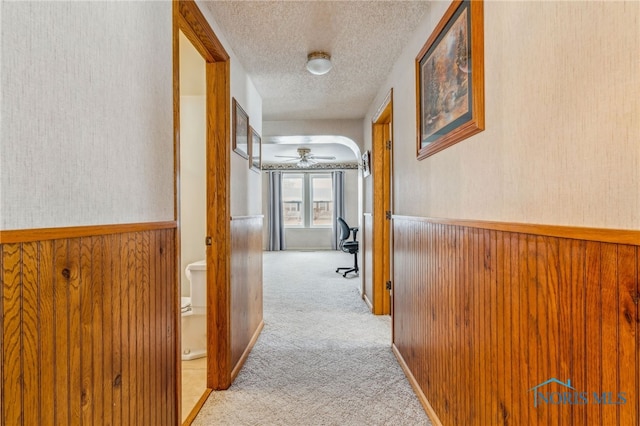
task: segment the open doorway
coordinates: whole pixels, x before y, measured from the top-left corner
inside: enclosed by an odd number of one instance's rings
[[[184,422],[207,389],[206,382],[207,333],[206,322],[206,247],[204,243],[206,235],[206,62],[182,31],[179,31],[180,136],[179,157],[180,178],[179,183],[180,251],[181,333],[181,381],[182,421]]]
[[[176,394],[183,424],[190,424],[212,390],[229,388],[231,381],[230,348],[229,289],[231,264],[229,254],[231,250],[229,202],[230,182],[229,172],[230,98],[230,76],[229,57],[196,4],[190,0],[173,2],[174,96],[175,190],[176,194],[175,215],[178,221],[178,246],[189,245],[177,253],[177,264],[182,267],[176,273],[179,278],[188,269],[190,276],[186,278],[185,288],[175,289],[182,294],[189,294],[192,313],[199,315],[204,322],[204,328],[194,323],[195,337],[182,332],[182,309],[178,309],[174,324],[180,338],[185,340],[185,345],[178,345],[177,370],[182,378],[182,356],[185,351],[186,358],[201,359],[202,351],[206,352],[200,372],[205,374],[204,389],[201,383],[194,391],[197,401],[193,407],[182,406],[182,380],[177,380]],[[181,95],[190,96],[190,83],[179,77],[183,71],[180,66],[181,50],[188,52],[195,48],[194,60],[204,66],[204,94],[202,99],[192,99],[188,102],[181,102]],[[199,176],[189,176],[195,163]],[[194,275],[199,275],[200,283],[193,287]],[[183,197],[191,199],[191,203],[180,204]],[[189,250],[190,259],[181,260]],[[183,179],[191,182],[191,186],[183,185]],[[193,227],[185,222],[190,220],[196,221]],[[202,329],[206,330],[202,347]],[[193,135],[196,141],[188,141]]]
[[[391,89],[372,120],[372,173],[373,178],[372,235],[372,284],[370,305],[374,314],[379,315],[388,315],[392,313],[392,278],[391,248],[392,230],[391,224],[392,214],[392,169],[393,135],[392,127],[393,121],[393,92]]]

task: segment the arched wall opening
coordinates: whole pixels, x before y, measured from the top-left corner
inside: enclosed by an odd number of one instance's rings
[[[268,136],[263,138],[263,210],[265,217],[264,249],[268,248],[268,221],[272,218],[268,217],[268,170],[281,168],[288,173],[327,173],[333,170],[345,170],[345,219],[352,226],[361,226],[363,207],[363,182],[360,170],[361,162],[361,150],[358,144],[350,137],[339,135],[287,135],[285,136]],[[331,249],[330,230],[319,228],[285,228],[285,234],[286,248],[294,250],[318,250]],[[333,160],[322,161],[318,168],[300,169],[293,168],[285,157],[294,156],[300,147],[309,148],[312,153],[321,156],[334,156]]]

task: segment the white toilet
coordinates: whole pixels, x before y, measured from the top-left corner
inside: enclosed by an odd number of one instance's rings
[[[181,297],[182,320],[181,329],[182,333],[181,338],[182,360],[191,360],[207,356],[206,355],[206,261],[202,260],[187,265],[185,273],[190,282],[190,297]]]

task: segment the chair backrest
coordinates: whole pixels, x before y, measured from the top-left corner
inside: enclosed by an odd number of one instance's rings
[[[337,217],[337,221],[340,228],[340,241],[342,242],[346,241],[349,237],[351,233],[350,227],[348,225],[341,217]]]

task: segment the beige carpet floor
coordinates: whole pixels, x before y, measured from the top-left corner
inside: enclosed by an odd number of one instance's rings
[[[303,252],[265,252],[264,257],[264,330],[234,383],[228,391],[213,392],[193,424],[198,425],[400,425],[431,425],[391,350],[390,316],[373,316],[359,295],[360,277],[346,279],[335,273],[336,266],[348,266],[352,261],[351,255],[333,251]]]

